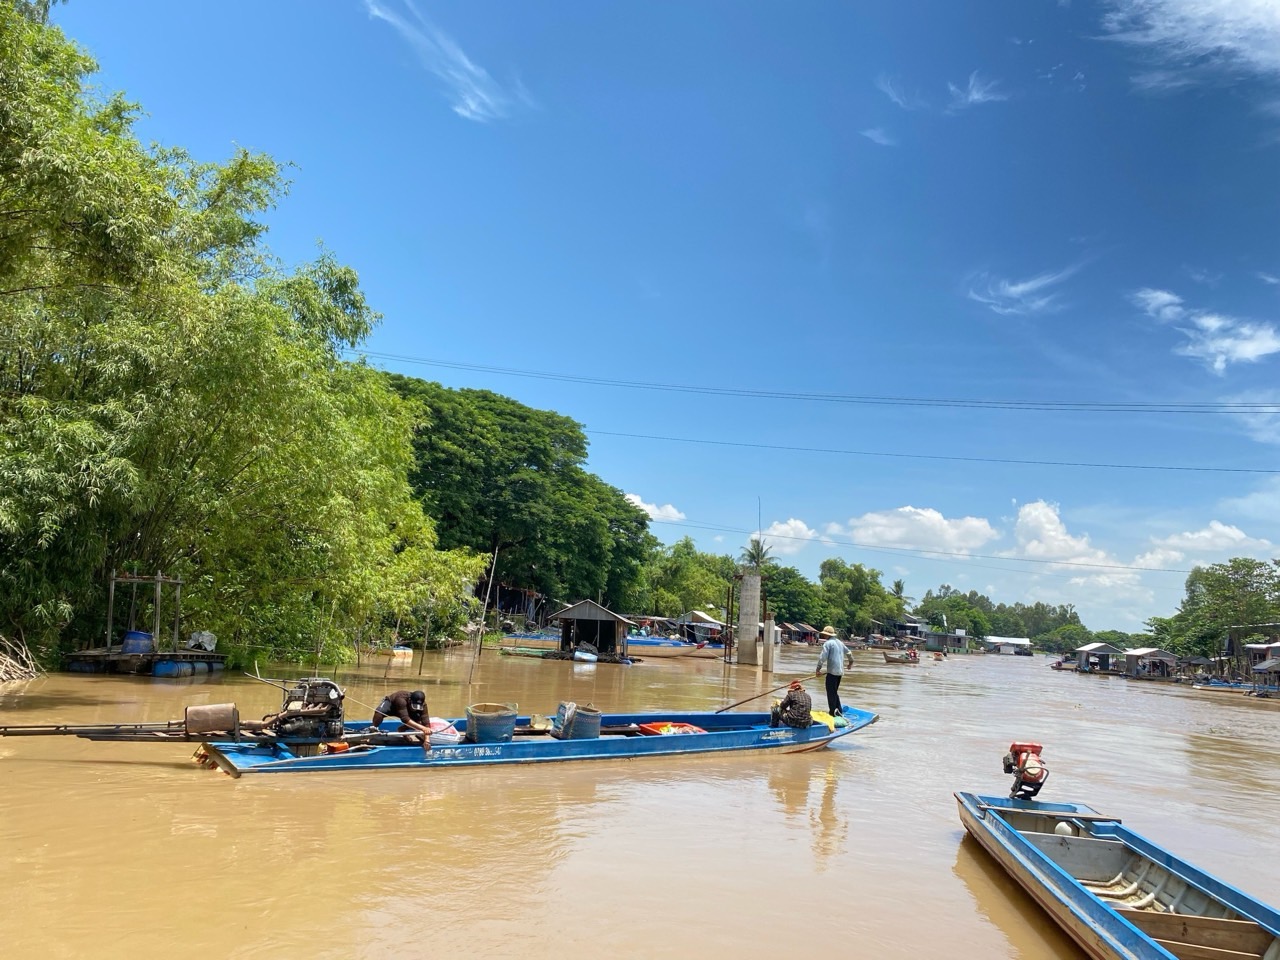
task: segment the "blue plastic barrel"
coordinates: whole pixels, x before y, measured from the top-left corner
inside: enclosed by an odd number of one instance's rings
[[[121,652],[127,654],[141,654],[153,652],[154,648],[153,636],[150,632],[131,630],[124,634]]]
[[[472,704],[466,708],[466,724],[465,739],[472,743],[493,743],[508,742],[513,739],[517,716],[515,705],[491,703]]]
[[[152,670],[152,676],[165,678],[190,676],[194,673],[193,666],[190,662],[167,660],[160,660],[154,663]]]

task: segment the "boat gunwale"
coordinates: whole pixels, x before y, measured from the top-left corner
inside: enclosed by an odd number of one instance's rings
[[[874,724],[880,717],[873,712],[849,708],[858,718],[844,728],[824,729],[822,724],[815,724],[803,731],[812,735],[804,739],[705,746],[701,749],[675,745],[699,736],[768,732],[768,714],[755,713],[735,715],[754,721],[700,734],[665,737],[607,737],[578,740],[551,740],[562,748],[528,756],[497,757],[476,748],[519,746],[548,741],[543,736],[495,744],[466,744],[433,747],[433,756],[425,755],[420,746],[377,746],[357,751],[303,757],[288,755],[251,763],[237,763],[236,756],[256,760],[267,747],[215,740],[203,746],[218,765],[237,777],[245,773],[299,771],[313,772],[384,769],[428,769],[487,766],[506,766],[535,763],[633,760],[688,755],[737,754],[756,751],[777,751],[789,754],[820,750],[836,740]],[[571,744],[584,747],[606,741],[638,739],[654,743],[656,747],[638,752],[615,751],[574,753],[565,751]],[[704,711],[605,715],[602,720],[729,717],[733,714],[711,714]],[[460,757],[445,754],[460,749],[477,755]],[[665,740],[671,740],[670,749],[656,749]],[[288,750],[278,745],[270,749],[288,754]],[[816,727],[824,732],[812,734]],[[463,724],[461,719],[450,722]]]

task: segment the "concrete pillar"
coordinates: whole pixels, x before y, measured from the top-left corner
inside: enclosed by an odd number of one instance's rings
[[[755,665],[759,663],[756,640],[759,629],[760,603],[760,587],[761,583],[759,574],[752,573],[743,575],[741,583],[739,611],[739,619],[736,637],[737,647],[737,663],[742,664]]]
[[[764,622],[762,650],[763,673],[774,673],[775,647],[773,640],[775,628],[773,619],[768,619]]]

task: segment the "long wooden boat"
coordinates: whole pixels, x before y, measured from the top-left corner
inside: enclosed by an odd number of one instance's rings
[[[1104,960],[1280,960],[1280,912],[1181,859],[1121,825],[1120,820],[1101,814],[1086,805],[993,797],[960,792],[955,794],[963,826],[1078,944],[1090,958]]]
[[[602,715],[599,738],[559,740],[548,736],[546,730],[533,728],[530,717],[516,717],[513,740],[493,743],[459,743],[424,751],[420,745],[361,744],[336,752],[301,757],[285,743],[240,743],[225,741],[205,743],[202,749],[210,762],[236,777],[250,773],[343,771],[385,769],[423,769],[570,761],[635,759],[764,751],[795,753],[821,749],[837,739],[867,727],[878,719],[876,713],[845,707],[846,726],[833,729],[818,722],[805,729],[770,727],[768,713],[642,713]],[[347,728],[356,735],[369,724],[351,721]],[[467,720],[463,718],[449,721],[465,736]],[[661,734],[664,729],[697,731]]]
[[[919,662],[917,658],[913,658],[907,653],[895,653],[887,651],[882,651],[885,662],[892,664],[915,664]]]

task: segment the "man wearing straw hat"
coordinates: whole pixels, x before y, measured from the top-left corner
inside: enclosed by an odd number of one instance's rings
[[[826,673],[825,684],[828,703],[828,712],[833,716],[843,716],[841,702],[838,691],[844,673],[847,650],[836,634],[834,627],[826,626],[821,633],[825,640],[821,648],[815,677],[821,675],[825,669]]]

